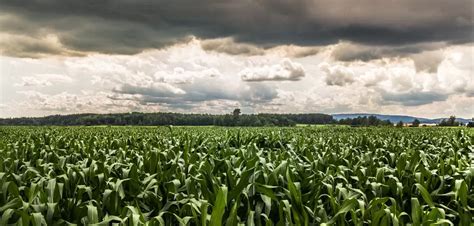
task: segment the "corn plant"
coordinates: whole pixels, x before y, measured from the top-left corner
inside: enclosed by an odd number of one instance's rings
[[[253,128],[186,127],[0,127],[0,225],[396,225],[474,225],[474,130],[445,128],[354,128],[332,127]]]

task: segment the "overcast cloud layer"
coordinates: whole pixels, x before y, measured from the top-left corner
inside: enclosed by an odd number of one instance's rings
[[[145,49],[165,47],[181,41],[188,40],[191,35],[203,39],[226,37],[233,37],[236,41],[250,43],[265,47],[270,47],[283,44],[310,45],[322,45],[333,44],[343,40],[372,45],[402,45],[430,42],[464,43],[472,41],[473,17],[473,0],[448,1],[444,0],[403,0],[395,1],[361,0],[356,2],[341,0],[299,0],[287,1],[283,0],[227,1],[203,0],[199,1],[177,0],[130,0],[101,1],[87,0],[83,1],[69,0],[1,0],[0,7],[1,14],[0,23],[3,32],[12,36],[3,37],[2,44],[6,54],[21,56],[44,54],[79,54],[90,51],[94,52],[127,54],[138,53]],[[18,34],[23,37],[15,38]]]
[[[408,0],[390,1],[368,0],[350,1],[340,0],[294,1],[264,0],[246,1],[120,0],[112,1],[32,0],[0,0],[0,117],[90,112],[164,111],[215,113],[226,113],[237,107],[243,108],[244,112],[323,112],[327,113],[360,112],[403,114],[431,117],[439,117],[451,114],[466,117],[474,116],[474,46],[474,23],[473,14],[474,0]]]

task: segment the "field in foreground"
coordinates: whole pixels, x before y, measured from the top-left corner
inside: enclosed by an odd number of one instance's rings
[[[319,225],[324,223],[338,225],[415,225],[437,223],[441,225],[472,225],[474,208],[474,134],[472,130],[447,128],[352,128],[334,127],[258,128],[136,127],[0,127],[0,224],[20,224],[25,225],[104,224],[121,223],[129,225],[239,225]]]

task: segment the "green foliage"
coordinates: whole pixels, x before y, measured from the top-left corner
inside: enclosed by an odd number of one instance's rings
[[[172,127],[0,127],[0,225],[243,225],[470,225],[474,220],[474,137],[472,130],[457,128],[404,128],[398,129],[386,127],[357,128],[339,127],[247,128]]]
[[[379,119],[375,116],[371,115],[373,116],[360,116],[355,118],[351,118],[341,119],[338,121],[337,122],[338,124],[356,126],[392,126],[392,122],[391,124],[390,120],[383,120]]]
[[[443,119],[439,124],[439,126],[459,126],[460,124],[457,120],[456,122],[456,117],[454,116],[449,116],[451,117],[447,119]]]
[[[83,114],[61,115],[55,115],[43,117],[19,118],[10,118],[4,119],[0,118],[0,125],[69,125],[84,125],[88,126],[95,125],[150,125],[154,126],[159,125],[174,125],[197,126],[207,126],[211,125],[220,126],[293,126],[297,124],[330,124],[333,120],[332,115],[314,113],[302,114],[249,114],[241,115],[240,109],[236,109],[230,114],[222,115],[200,114],[162,113],[143,113],[137,112],[117,114]]]
[[[418,126],[422,123],[417,119],[413,119],[415,120],[413,121],[411,126],[414,127],[420,127]]]
[[[399,121],[396,125],[396,127],[400,128],[404,127],[404,123],[401,121]]]

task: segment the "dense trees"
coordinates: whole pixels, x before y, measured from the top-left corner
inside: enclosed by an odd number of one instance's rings
[[[333,120],[332,115],[320,114],[254,114],[244,115],[240,114],[240,109],[236,109],[231,114],[221,115],[198,114],[162,113],[138,113],[138,112],[118,114],[85,114],[63,115],[56,115],[44,117],[28,118],[22,118],[0,119],[0,125],[186,125],[203,126],[207,125],[230,126],[292,126],[298,124],[330,124]]]
[[[403,121],[399,121],[396,125],[396,127],[400,127],[398,128],[404,127],[404,125]]]
[[[457,120],[456,122],[456,117],[454,116],[450,116],[450,118],[446,120],[447,119],[443,119],[440,123],[439,126],[459,126],[460,124]]]
[[[351,118],[341,119],[337,122],[338,124],[356,126],[392,126],[392,123],[388,120],[381,120],[376,117],[377,116],[373,116],[365,117],[367,116],[361,117],[360,116],[356,118]]]
[[[468,121],[467,127],[472,127],[470,128],[474,127],[474,116],[469,123]]]
[[[235,108],[237,109],[234,109],[233,114],[235,116],[239,116],[241,114],[241,110],[239,108]]]
[[[414,127],[419,127],[420,123],[421,122],[417,119],[413,119],[415,120],[413,121],[411,126]]]
[[[164,113],[142,113],[138,112],[115,114],[86,114],[56,115],[41,117],[15,118],[0,119],[0,125],[103,125],[158,125],[207,126],[211,125],[222,126],[293,126],[297,124],[306,124],[310,125],[319,124],[335,124],[355,126],[394,126],[389,120],[382,120],[374,116],[367,116],[334,120],[331,115],[317,113],[299,114],[241,114],[240,109],[236,109],[224,115],[198,114]],[[458,126],[460,125],[455,116],[451,117],[440,122],[439,126]],[[411,125],[415,127],[420,125],[420,121],[416,118]],[[467,125],[474,128],[474,121]],[[399,122],[397,126],[403,126],[404,122]]]

